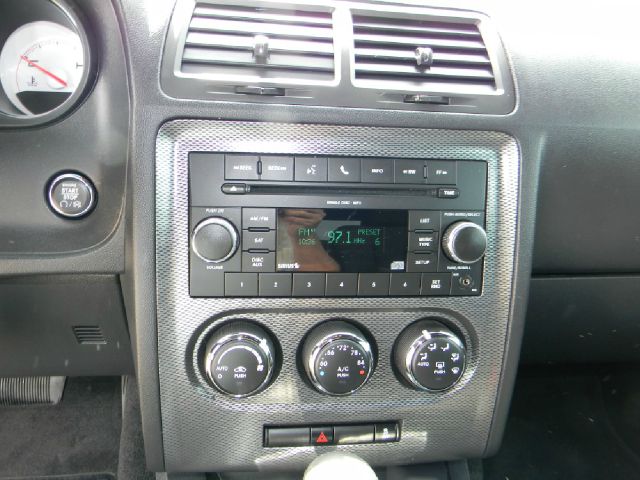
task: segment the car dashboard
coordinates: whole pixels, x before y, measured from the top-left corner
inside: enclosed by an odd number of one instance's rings
[[[28,404],[18,385],[27,385],[47,398],[35,378],[128,377],[138,399],[143,470],[175,479],[208,473],[253,472],[246,478],[300,472],[328,451],[355,455],[377,469],[490,457],[500,451],[518,367],[528,365],[630,362],[637,360],[635,315],[640,309],[634,294],[640,262],[636,205],[638,102],[633,93],[640,71],[627,46],[637,41],[630,18],[621,18],[599,3],[411,2],[224,0],[6,0],[8,14],[0,20],[0,308],[0,375],[15,404]]]

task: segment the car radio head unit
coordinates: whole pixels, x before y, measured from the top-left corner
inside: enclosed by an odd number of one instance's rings
[[[477,295],[481,293],[483,256],[486,248],[485,220],[486,166],[484,162],[446,160],[295,156],[268,156],[215,153],[191,153],[189,162],[191,246],[190,265],[190,295],[196,297],[237,296],[253,297],[416,296]]]

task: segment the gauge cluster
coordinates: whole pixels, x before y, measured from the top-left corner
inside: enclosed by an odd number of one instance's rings
[[[12,13],[0,19],[0,117],[0,126],[9,127],[31,126],[53,121],[67,114],[82,101],[88,90],[95,73],[95,63],[81,13],[72,3],[49,0],[3,0],[11,4],[7,11]]]

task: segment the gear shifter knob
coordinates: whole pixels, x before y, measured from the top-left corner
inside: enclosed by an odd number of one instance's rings
[[[378,480],[377,476],[369,464],[359,457],[353,454],[340,452],[331,452],[322,455],[315,459],[307,468],[304,475],[303,480],[351,480],[355,479],[362,480]]]

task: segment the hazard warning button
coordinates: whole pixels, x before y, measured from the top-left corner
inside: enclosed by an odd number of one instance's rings
[[[332,426],[324,426],[320,427],[311,427],[311,444],[315,446],[332,445],[334,442],[334,432]]]

